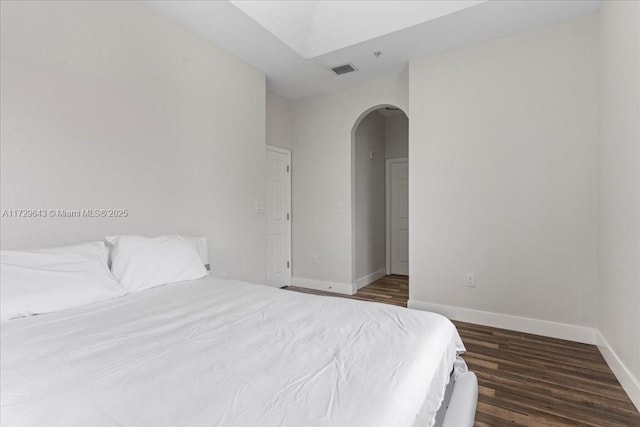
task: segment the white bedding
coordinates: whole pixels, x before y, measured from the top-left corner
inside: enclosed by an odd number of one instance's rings
[[[442,316],[398,307],[329,297],[320,297],[209,277],[196,281],[155,288],[116,299],[68,311],[9,320],[1,324],[0,423],[3,427],[20,426],[305,426],[430,426],[442,399],[456,355],[465,350],[454,326]]]

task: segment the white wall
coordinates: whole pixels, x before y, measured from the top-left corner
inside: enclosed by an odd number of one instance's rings
[[[598,328],[605,343],[601,348],[610,365],[638,408],[640,408],[640,2],[607,1],[603,3],[600,15],[601,67],[601,113],[599,159],[599,258]]]
[[[255,203],[264,198],[265,75],[136,3],[123,2],[1,2],[1,209],[40,208],[48,209],[115,208],[129,209],[129,217],[122,219],[2,218],[1,248],[19,248],[65,244],[101,238],[107,234],[127,233],[154,234],[173,232],[205,234],[209,238],[211,261],[215,272],[259,282],[264,279],[264,217],[255,214]]]
[[[291,122],[291,115],[290,106],[291,102],[280,96],[268,90],[266,94],[266,143],[269,145],[289,150],[291,151],[292,147]]]
[[[404,114],[400,114],[396,115],[385,117],[385,155],[387,159],[408,158],[408,131],[409,127],[408,122],[408,117]]]
[[[293,183],[293,282],[299,285],[316,286],[325,289],[331,286],[333,290],[350,292],[355,278],[352,238],[352,132],[357,120],[373,107],[388,104],[395,105],[407,112],[408,98],[406,75],[398,78],[370,82],[362,86],[297,100],[292,103],[293,145],[294,156],[292,177]],[[313,265],[312,258],[316,254],[319,262]]]
[[[385,269],[386,261],[386,241],[385,156],[385,118],[377,112],[373,111],[362,120],[355,131],[355,144],[354,148],[355,164],[355,205],[354,209],[355,221],[355,279],[365,285],[380,275],[375,273]],[[370,158],[370,152],[373,152],[373,159]]]
[[[594,342],[593,327],[596,323],[598,78],[595,19],[593,15],[414,61],[410,65],[410,298],[412,306],[444,312],[451,316],[518,329],[540,326],[538,332]],[[476,273],[477,288],[465,287],[465,273]]]

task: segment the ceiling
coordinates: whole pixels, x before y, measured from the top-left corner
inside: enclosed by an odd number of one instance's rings
[[[440,1],[362,1],[289,1],[141,0],[144,4],[247,62],[266,74],[268,89],[288,99],[294,99],[357,85],[369,80],[394,76],[406,71],[409,60],[483,41],[596,11],[600,7],[601,0],[542,0],[518,1],[512,0]],[[337,77],[329,68],[348,62],[354,64],[358,71]],[[382,52],[377,57],[373,52]]]
[[[392,0],[360,1],[329,1],[309,0],[301,1],[273,0],[269,1],[251,0],[229,0],[233,4],[274,35],[304,59],[308,59],[328,53],[419,24],[481,3],[487,0],[465,1],[414,1]]]

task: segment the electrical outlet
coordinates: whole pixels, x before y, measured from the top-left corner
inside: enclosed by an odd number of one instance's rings
[[[312,264],[317,264],[318,262],[318,257],[317,255],[313,255],[311,261]]]
[[[469,287],[476,287],[476,285],[475,274],[471,273],[467,273],[466,276],[466,286]]]

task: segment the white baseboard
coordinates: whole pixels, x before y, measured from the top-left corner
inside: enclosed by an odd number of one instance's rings
[[[414,309],[436,312],[451,319],[505,329],[579,342],[593,345],[597,345],[606,362],[635,406],[640,411],[640,382],[620,359],[601,333],[597,329],[555,322],[476,310],[459,307],[409,300],[408,307]]]
[[[268,287],[281,288],[288,286],[290,285],[284,284],[277,284],[261,283],[263,285]]]
[[[292,277],[292,285],[305,288],[349,295],[353,295],[355,293],[354,286],[349,283],[344,283],[324,281],[320,280],[304,278],[300,277]]]
[[[441,314],[453,320],[456,320],[499,328],[563,339],[577,342],[596,345],[596,330],[592,328],[536,319],[476,310],[459,307],[408,300],[408,307],[414,309],[429,311]]]
[[[605,360],[629,397],[637,409],[640,411],[640,381],[636,378],[634,376],[620,359],[604,337],[601,332],[597,331],[597,345]]]
[[[355,281],[356,291],[369,284],[385,276],[386,274],[386,270],[387,269],[383,268],[360,278]]]

